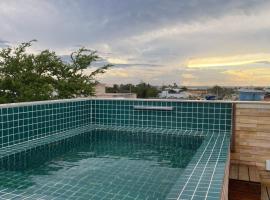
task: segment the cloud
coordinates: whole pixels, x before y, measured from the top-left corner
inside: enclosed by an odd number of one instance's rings
[[[109,63],[116,64],[116,65],[119,64],[128,64],[128,61],[125,59],[120,58],[116,58],[110,57],[112,58],[108,58],[107,60]]]
[[[4,48],[9,46],[9,41],[4,40],[0,39],[0,48]]]
[[[270,67],[267,68],[263,67],[258,67],[254,69],[249,69],[241,70],[243,69],[227,70],[223,73],[229,75],[230,79],[230,81],[236,82],[239,85],[270,85]]]
[[[193,21],[189,23],[182,21],[155,29],[150,31],[146,31],[139,35],[136,35],[127,39],[135,42],[144,43],[153,41],[164,38],[168,38],[172,37],[177,36],[185,37],[191,35],[198,34],[202,35],[207,34],[216,34],[220,35],[240,33],[245,33],[251,31],[256,31],[264,29],[269,28],[270,24],[269,20],[270,14],[269,12],[266,12],[266,9],[262,9],[261,11],[255,14],[247,15],[244,13],[239,13],[228,15],[223,16],[216,18],[212,18],[202,21]]]
[[[264,54],[260,53],[262,54],[256,54],[240,55],[236,55],[219,57],[215,57],[197,58],[193,58],[187,61],[187,66],[191,68],[217,67],[232,66],[237,66],[251,64],[257,63],[264,64],[269,64],[270,62],[270,53],[268,54]]]
[[[168,1],[160,0],[136,0],[132,1],[120,0],[96,0],[88,1],[82,0],[74,1],[70,0],[48,1],[19,0],[15,1],[0,1],[0,34],[8,43],[0,42],[0,46],[11,45],[37,38],[39,42],[34,44],[32,50],[37,52],[43,49],[55,50],[59,55],[66,55],[82,46],[87,48],[96,49],[103,59],[98,62],[94,67],[101,66],[105,63],[110,62],[116,64],[111,73],[104,74],[100,79],[105,82],[112,83],[131,82],[135,83],[144,80],[154,84],[171,83],[175,82],[188,85],[227,84],[239,84],[234,78],[236,74],[227,70],[241,70],[245,66],[253,68],[269,66],[270,43],[270,26],[269,15],[270,2],[262,0],[229,0],[225,1],[219,0],[207,0],[203,1],[191,0],[172,0]],[[261,73],[255,73],[256,79],[253,79],[255,84],[270,84]]]

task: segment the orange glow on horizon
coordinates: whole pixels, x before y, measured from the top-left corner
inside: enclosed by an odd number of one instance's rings
[[[270,62],[270,55],[268,54],[253,54],[249,55],[243,55],[229,56],[219,57],[199,58],[191,59],[187,62],[187,66],[190,68],[202,68],[213,67],[232,66],[237,66],[244,65],[261,62]]]

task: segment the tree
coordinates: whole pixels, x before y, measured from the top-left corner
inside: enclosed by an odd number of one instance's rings
[[[153,86],[149,85],[151,84],[147,84],[143,82],[137,85],[136,86],[135,90],[138,97],[139,98],[146,98],[157,97],[159,92],[157,88]]]
[[[221,87],[217,85],[214,86],[208,90],[208,92],[213,94],[217,96],[220,99],[222,99],[227,96],[231,96],[234,92],[234,89],[231,88]]]
[[[119,86],[116,84],[114,84],[113,87],[106,87],[105,89],[107,94],[108,93],[118,93],[119,91]]]
[[[8,47],[0,50],[0,103],[6,103],[43,100],[68,98],[83,97],[89,96],[94,94],[94,86],[96,83],[95,76],[104,72],[112,65],[108,64],[95,70],[89,75],[84,74],[84,70],[91,66],[92,63],[100,59],[96,52],[85,48],[81,48],[71,54],[71,62],[64,62],[54,51],[44,50],[37,54],[27,53],[27,48],[29,48],[35,40],[29,42],[23,43],[14,48]]]
[[[189,89],[185,86],[184,86],[182,87],[181,88],[182,91],[187,91]]]
[[[106,88],[106,92],[111,93],[136,93],[138,98],[149,98],[153,97],[154,98],[158,96],[159,91],[156,87],[146,83],[142,82],[141,83],[136,85],[130,84],[122,84],[118,85],[114,84],[113,87],[108,87]]]

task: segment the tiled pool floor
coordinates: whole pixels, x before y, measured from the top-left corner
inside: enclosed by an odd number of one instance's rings
[[[142,132],[130,132],[101,130],[97,130],[85,134],[42,146],[13,155],[1,160],[0,183],[0,199],[83,199],[87,200],[92,199],[136,199],[140,200],[147,199],[165,199],[203,141],[203,137],[166,135],[151,134]]]

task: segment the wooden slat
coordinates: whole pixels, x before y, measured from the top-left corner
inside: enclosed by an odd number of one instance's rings
[[[248,168],[246,165],[239,165],[239,180],[248,181],[249,181],[249,177]]]
[[[241,109],[236,109],[236,115],[241,116],[248,116],[269,117],[270,115],[270,109],[264,109],[265,110],[259,109],[243,109],[239,108]],[[269,108],[270,108],[270,106],[268,106]]]
[[[254,168],[248,168],[250,181],[255,182],[261,181],[265,183],[270,183],[270,173],[265,170],[265,160],[269,159],[270,153],[270,104],[263,104],[259,103],[255,105],[251,104],[236,104],[236,108],[235,125],[236,129],[235,134],[235,150],[232,154],[231,157],[235,162],[244,164],[253,165],[260,169],[260,175],[257,174],[259,170],[254,170]],[[241,173],[241,179],[246,179],[246,177]]]
[[[230,167],[230,171],[229,178],[232,179],[238,179],[238,165],[236,164],[231,164]]]
[[[228,190],[229,180],[230,164],[230,158],[228,158],[226,164],[225,173],[223,181],[223,184],[221,196],[220,200],[228,200]]]
[[[262,185],[261,188],[261,200],[269,200],[270,199],[270,195],[269,197],[270,193],[269,195],[270,189],[270,188],[264,185]]]
[[[264,183],[270,183],[270,172],[265,170],[265,160],[269,159],[270,155],[270,103],[266,103],[264,104],[260,103],[254,104],[248,103],[244,104],[240,103],[236,103],[235,118],[234,146],[234,150],[231,155],[231,157],[235,163],[253,165],[257,167],[257,171],[260,167],[259,176],[255,174],[253,168],[249,168],[250,173],[249,174],[251,180],[256,182],[260,181]],[[246,179],[246,177],[242,174],[241,175],[241,179]]]
[[[270,198],[270,186],[266,186],[267,193],[268,197],[269,200]]]
[[[250,181],[255,182],[260,182],[260,180],[259,176],[258,171],[255,166],[249,166],[249,173]]]

